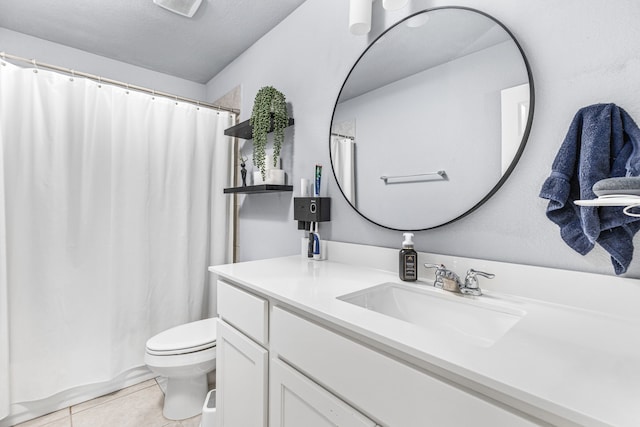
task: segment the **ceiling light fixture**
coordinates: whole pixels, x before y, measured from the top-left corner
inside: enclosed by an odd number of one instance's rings
[[[357,35],[366,35],[371,29],[372,3],[373,0],[350,0],[349,17],[349,29],[352,34]]]
[[[386,10],[397,10],[402,8],[407,5],[408,1],[409,0],[383,0],[383,8]]]
[[[170,11],[183,16],[191,18],[197,11],[201,4],[202,0],[152,0],[155,4]]]

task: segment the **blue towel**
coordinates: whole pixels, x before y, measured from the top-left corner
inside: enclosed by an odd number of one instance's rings
[[[597,198],[592,189],[593,185],[602,179],[613,177],[634,176],[640,175],[640,130],[630,116],[621,108],[613,104],[597,104],[580,109],[576,114],[570,126],[567,134],[553,163],[551,175],[545,180],[539,196],[550,200],[546,212],[548,218],[560,227],[561,236],[568,245],[580,254],[585,255],[598,243],[610,254],[615,273],[619,275],[625,273],[633,257],[633,237],[640,228],[640,219],[624,215],[621,207],[581,207],[574,204],[575,200]]]

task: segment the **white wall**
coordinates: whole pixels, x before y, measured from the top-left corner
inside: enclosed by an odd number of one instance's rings
[[[285,165],[297,192],[301,176],[310,178],[316,161],[325,165],[324,194],[333,197],[332,222],[321,226],[321,236],[334,240],[399,248],[402,234],[372,225],[354,212],[342,197],[329,170],[329,127],[335,100],[349,70],[368,43],[386,28],[410,13],[431,7],[458,5],[480,9],[504,23],[520,42],[531,64],[535,85],[536,102],[533,125],[528,144],[518,165],[503,187],[481,208],[459,221],[444,227],[417,233],[415,240],[418,249],[423,251],[613,274],[608,254],[597,247],[585,258],[574,252],[560,239],[558,227],[545,217],[546,201],[538,197],[538,193],[575,112],[582,106],[600,102],[615,102],[640,120],[640,57],[637,53],[640,36],[640,2],[633,0],[604,1],[600,0],[540,0],[527,2],[508,0],[413,0],[408,7],[393,13],[383,13],[380,1],[373,1],[374,20],[371,35],[358,37],[348,34],[348,0],[308,0],[282,23],[249,49],[208,84],[209,99],[215,99],[238,84],[243,85],[243,116],[248,118],[255,93],[262,85],[273,85],[283,91],[292,105],[296,124],[285,144]],[[287,193],[243,196],[240,214],[240,259],[245,260],[297,253],[301,234],[292,219],[292,195]],[[640,253],[627,274],[640,278]]]
[[[40,62],[76,70],[115,80],[193,99],[205,101],[206,89],[204,85],[125,63],[27,35],[0,27],[0,50],[10,54],[30,59],[35,59]]]

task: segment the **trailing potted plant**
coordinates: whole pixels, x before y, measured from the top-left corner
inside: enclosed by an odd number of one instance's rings
[[[272,86],[264,86],[257,93],[254,101],[250,123],[252,127],[253,151],[253,164],[260,170],[263,181],[266,179],[266,172],[267,166],[265,162],[266,157],[265,150],[267,142],[267,136],[273,126],[273,166],[275,167],[278,163],[281,147],[284,140],[284,131],[287,126],[289,121],[285,96],[279,91]]]

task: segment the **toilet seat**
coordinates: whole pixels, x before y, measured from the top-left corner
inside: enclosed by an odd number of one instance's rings
[[[196,352],[206,350],[215,347],[217,335],[216,330],[216,318],[210,318],[177,326],[162,332],[149,339],[146,344],[146,352],[151,355],[164,356],[177,355]]]

